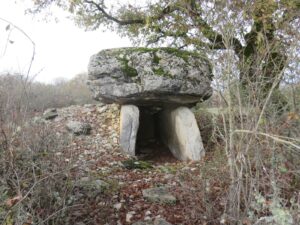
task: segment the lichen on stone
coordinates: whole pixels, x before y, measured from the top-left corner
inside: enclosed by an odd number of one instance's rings
[[[164,70],[162,67],[157,67],[159,68],[153,68],[153,70],[151,71],[153,71],[155,75],[166,77],[172,78],[172,75],[169,73],[165,71]]]
[[[157,55],[156,52],[154,52],[153,63],[158,64],[159,64],[160,59]]]
[[[148,48],[140,47],[136,48],[131,47],[127,48],[124,48],[123,51],[122,51],[115,49],[109,53],[112,55],[115,55],[120,54],[117,58],[123,66],[122,70],[124,74],[128,77],[134,77],[138,76],[138,72],[137,69],[130,65],[129,61],[128,56],[133,54],[134,53],[141,53],[139,54],[150,53],[152,56],[152,65],[156,66],[154,67],[153,71],[152,69],[154,75],[162,76],[172,78],[173,76],[164,68],[160,65],[161,58],[159,54],[160,52],[164,52],[170,55],[172,55],[183,60],[185,63],[190,64],[191,57],[192,58],[202,58],[202,60],[204,60],[208,62],[209,61],[199,54],[194,52],[192,52],[169,47],[157,48]],[[155,68],[158,66],[159,66],[159,68]]]
[[[130,66],[129,65],[129,60],[125,57],[127,56],[121,58],[120,56],[118,59],[121,63],[123,67],[122,70],[125,75],[129,77],[134,77],[138,76],[138,73],[136,69]]]
[[[122,104],[134,102],[138,105],[152,105],[159,106],[167,104],[170,105],[193,105],[200,101],[200,99],[206,99],[211,96],[212,90],[210,86],[212,73],[211,66],[206,58],[195,53],[171,48],[121,48],[115,49],[103,50],[91,58],[89,65],[89,85],[92,91],[97,93],[96,98],[108,103],[113,102],[117,102]]]

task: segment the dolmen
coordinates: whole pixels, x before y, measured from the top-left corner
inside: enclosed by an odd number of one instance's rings
[[[190,160],[199,160],[203,157],[205,153],[199,129],[194,115],[190,108],[194,106],[199,102],[203,101],[209,98],[212,94],[211,82],[212,78],[212,71],[210,63],[204,55],[189,52],[171,48],[119,48],[103,50],[91,57],[88,68],[88,85],[92,92],[95,99],[107,104],[116,103],[121,105],[120,120],[120,135],[119,140],[121,149],[126,153],[133,156],[137,155],[137,149],[136,145],[138,137],[145,141],[152,138],[159,138],[170,150],[177,159],[185,161]]]

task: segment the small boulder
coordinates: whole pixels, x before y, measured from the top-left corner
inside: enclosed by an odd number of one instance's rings
[[[73,191],[75,199],[79,200],[83,200],[87,198],[91,198],[92,199],[97,198],[97,196],[107,193],[109,191],[110,187],[109,183],[106,182],[102,180],[96,179],[94,179],[90,177],[84,177],[77,181],[74,181],[74,187]]]
[[[165,220],[166,219],[161,218],[157,218],[153,221],[138,221],[132,224],[133,225],[173,225]]]
[[[154,225],[173,225],[165,220],[166,219],[160,218],[156,218],[154,221]]]
[[[131,211],[127,213],[126,216],[126,221],[127,223],[131,223],[131,220],[135,213],[134,211]]]
[[[153,222],[151,221],[138,221],[132,224],[133,225],[153,225]]]
[[[45,111],[43,114],[42,118],[46,120],[51,120],[57,117],[58,116],[57,109],[55,108],[51,108],[46,110]]]
[[[109,184],[102,180],[97,179],[95,180],[92,179],[88,177],[83,177],[78,181],[76,182],[75,186],[78,187],[83,188],[81,189],[92,191],[92,190],[97,191],[103,192],[104,190],[108,189],[109,185]]]
[[[90,124],[77,121],[69,121],[66,125],[67,130],[76,135],[86,135],[90,134],[91,128]]]
[[[114,203],[114,207],[118,212],[122,207],[122,203],[116,203],[115,205]]]
[[[157,202],[162,203],[172,204],[176,203],[176,198],[172,195],[170,193],[168,189],[168,187],[155,187],[157,188],[153,188],[145,189],[142,191],[143,197],[149,201],[153,202]]]

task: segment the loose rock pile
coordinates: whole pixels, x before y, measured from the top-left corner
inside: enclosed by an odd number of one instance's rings
[[[105,103],[117,103],[122,105],[120,116],[120,145],[123,151],[128,154],[133,156],[137,154],[136,147],[137,140],[141,133],[146,134],[141,140],[145,141],[159,137],[171,151],[175,157],[181,160],[199,160],[204,154],[204,150],[199,130],[194,115],[188,107],[196,104],[197,102],[205,100],[212,95],[212,89],[210,86],[212,74],[210,64],[203,56],[169,48],[152,49],[144,48],[122,48],[104,50],[91,57],[88,70],[89,78],[88,83],[94,95],[94,98]],[[147,123],[147,127],[142,125]]]
[[[89,134],[91,130],[91,128],[90,124],[77,121],[70,121],[66,124],[66,128],[71,132],[76,135],[84,134],[85,135]]]

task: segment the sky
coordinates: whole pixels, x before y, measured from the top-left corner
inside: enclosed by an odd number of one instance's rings
[[[0,73],[19,73],[26,74],[31,60],[33,49],[33,45],[21,32],[16,29],[6,31],[6,27],[8,23],[1,19],[7,20],[23,30],[35,43],[35,59],[32,66],[31,73],[32,77],[37,74],[35,80],[41,82],[50,83],[59,78],[69,79],[80,73],[87,72],[88,63],[90,56],[98,52],[102,49],[131,46],[131,42],[126,38],[121,38],[115,33],[101,30],[85,32],[84,29],[76,27],[72,21],[66,18],[67,16],[64,12],[60,11],[54,12],[58,14],[59,22],[52,20],[47,22],[30,15],[25,15],[25,10],[28,5],[28,0],[0,0]]]

